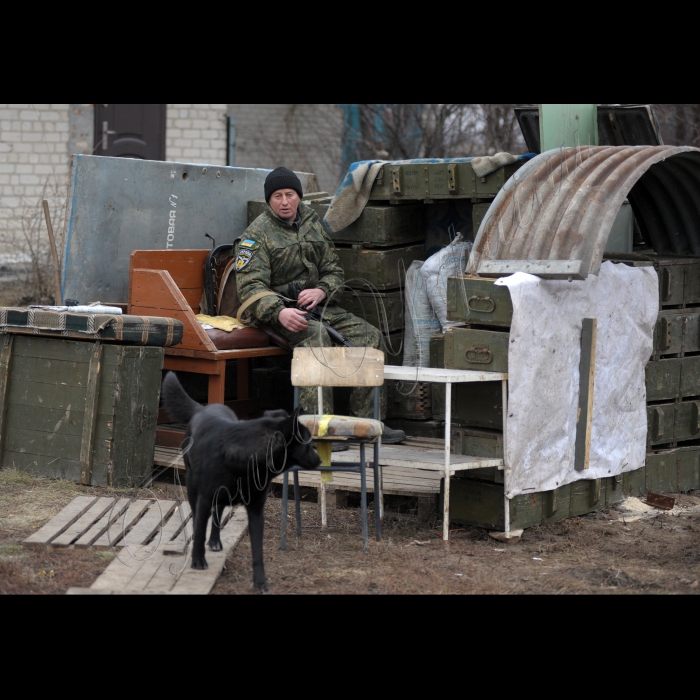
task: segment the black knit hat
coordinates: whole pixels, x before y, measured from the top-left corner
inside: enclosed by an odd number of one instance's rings
[[[265,181],[264,186],[265,199],[268,203],[273,193],[280,189],[294,189],[301,199],[303,196],[302,186],[298,177],[290,170],[284,167],[279,167],[270,172]]]

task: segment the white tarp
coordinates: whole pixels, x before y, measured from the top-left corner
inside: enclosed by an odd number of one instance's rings
[[[509,288],[514,309],[508,359],[509,385],[509,406],[506,433],[507,449],[505,459],[507,496],[550,490],[581,479],[605,478],[641,468],[645,462],[647,422],[646,409],[645,367],[652,353],[654,327],[658,314],[658,277],[653,267],[636,268],[605,262],[599,274],[582,281],[545,280],[521,272],[495,282]],[[574,458],[578,408],[582,322],[584,318],[597,318],[597,337],[590,465],[587,471],[574,471]]]

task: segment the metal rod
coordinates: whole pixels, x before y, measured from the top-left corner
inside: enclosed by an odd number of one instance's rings
[[[368,552],[368,536],[367,513],[366,471],[365,444],[363,441],[360,445],[360,461],[361,469],[360,473],[361,477],[361,506],[362,522],[363,544],[363,552]]]
[[[504,513],[505,535],[508,540],[510,536],[510,517],[509,500],[507,496],[508,490],[508,471],[506,467],[507,441],[507,424],[508,402],[508,385],[507,380],[502,380],[502,387],[503,429],[503,448],[504,470]]]
[[[378,474],[378,478],[375,479],[375,502],[378,502],[378,512],[380,520],[384,517],[383,483],[381,469],[379,462],[379,439],[374,444],[374,452],[375,474]],[[374,419],[380,421],[380,387],[375,387],[374,392]]]
[[[323,473],[321,473],[321,482],[319,487],[321,511],[322,529],[327,529],[327,509],[326,486]],[[318,385],[317,390],[318,412],[319,420],[319,424],[324,414],[323,411],[323,387]]]
[[[49,237],[54,265],[55,305],[62,305],[62,293],[60,279],[60,268],[57,248],[50,216],[48,200],[43,200],[42,203]]]
[[[283,475],[282,498],[282,532],[281,537],[280,550],[286,550],[286,533],[287,525],[288,503],[288,482],[289,472],[285,471]]]
[[[445,462],[444,485],[443,522],[443,540],[448,542],[449,536],[449,511],[450,489],[450,458],[451,418],[451,383],[445,383]]]
[[[301,525],[300,491],[299,485],[299,481],[298,470],[293,471],[294,486],[295,508],[296,530],[297,537],[301,538],[302,534]]]

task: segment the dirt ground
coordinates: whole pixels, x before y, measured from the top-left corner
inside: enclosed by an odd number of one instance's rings
[[[329,510],[329,529],[321,529],[319,508],[306,493],[302,506],[303,536],[297,540],[290,516],[287,551],[280,551],[280,499],[271,497],[267,504],[265,558],[270,591],[276,594],[625,594],[629,593],[700,594],[700,492],[678,495],[674,511],[658,511],[633,498],[615,508],[545,526],[528,529],[518,544],[505,544],[494,539],[482,528],[455,528],[448,545],[441,541],[439,522],[419,522],[409,500],[391,499],[384,520],[382,542],[370,539],[369,553],[362,554],[359,508]],[[63,594],[70,586],[89,587],[112,559],[112,553],[70,549],[26,549],[21,542],[78,495],[118,495],[115,490],[35,477],[13,470],[0,470],[0,594]],[[246,536],[232,553],[225,570],[214,587],[212,594],[253,594],[250,544]],[[156,498],[173,496],[154,488]]]

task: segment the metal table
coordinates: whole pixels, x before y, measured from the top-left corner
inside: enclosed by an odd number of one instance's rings
[[[507,387],[508,374],[504,373],[444,369],[395,366],[384,366],[384,379],[407,382],[425,382],[445,384],[445,433],[444,464],[423,459],[409,460],[402,460],[403,465],[419,469],[444,472],[443,541],[449,540],[449,515],[450,479],[457,471],[495,466],[499,469],[504,469],[504,459],[498,460],[466,456],[456,456],[451,460],[451,393],[452,384],[477,382],[502,381],[503,421],[503,447],[505,456],[506,446]],[[507,472],[504,477],[505,533],[508,538],[510,531],[510,514],[508,500],[505,495],[507,491]]]

